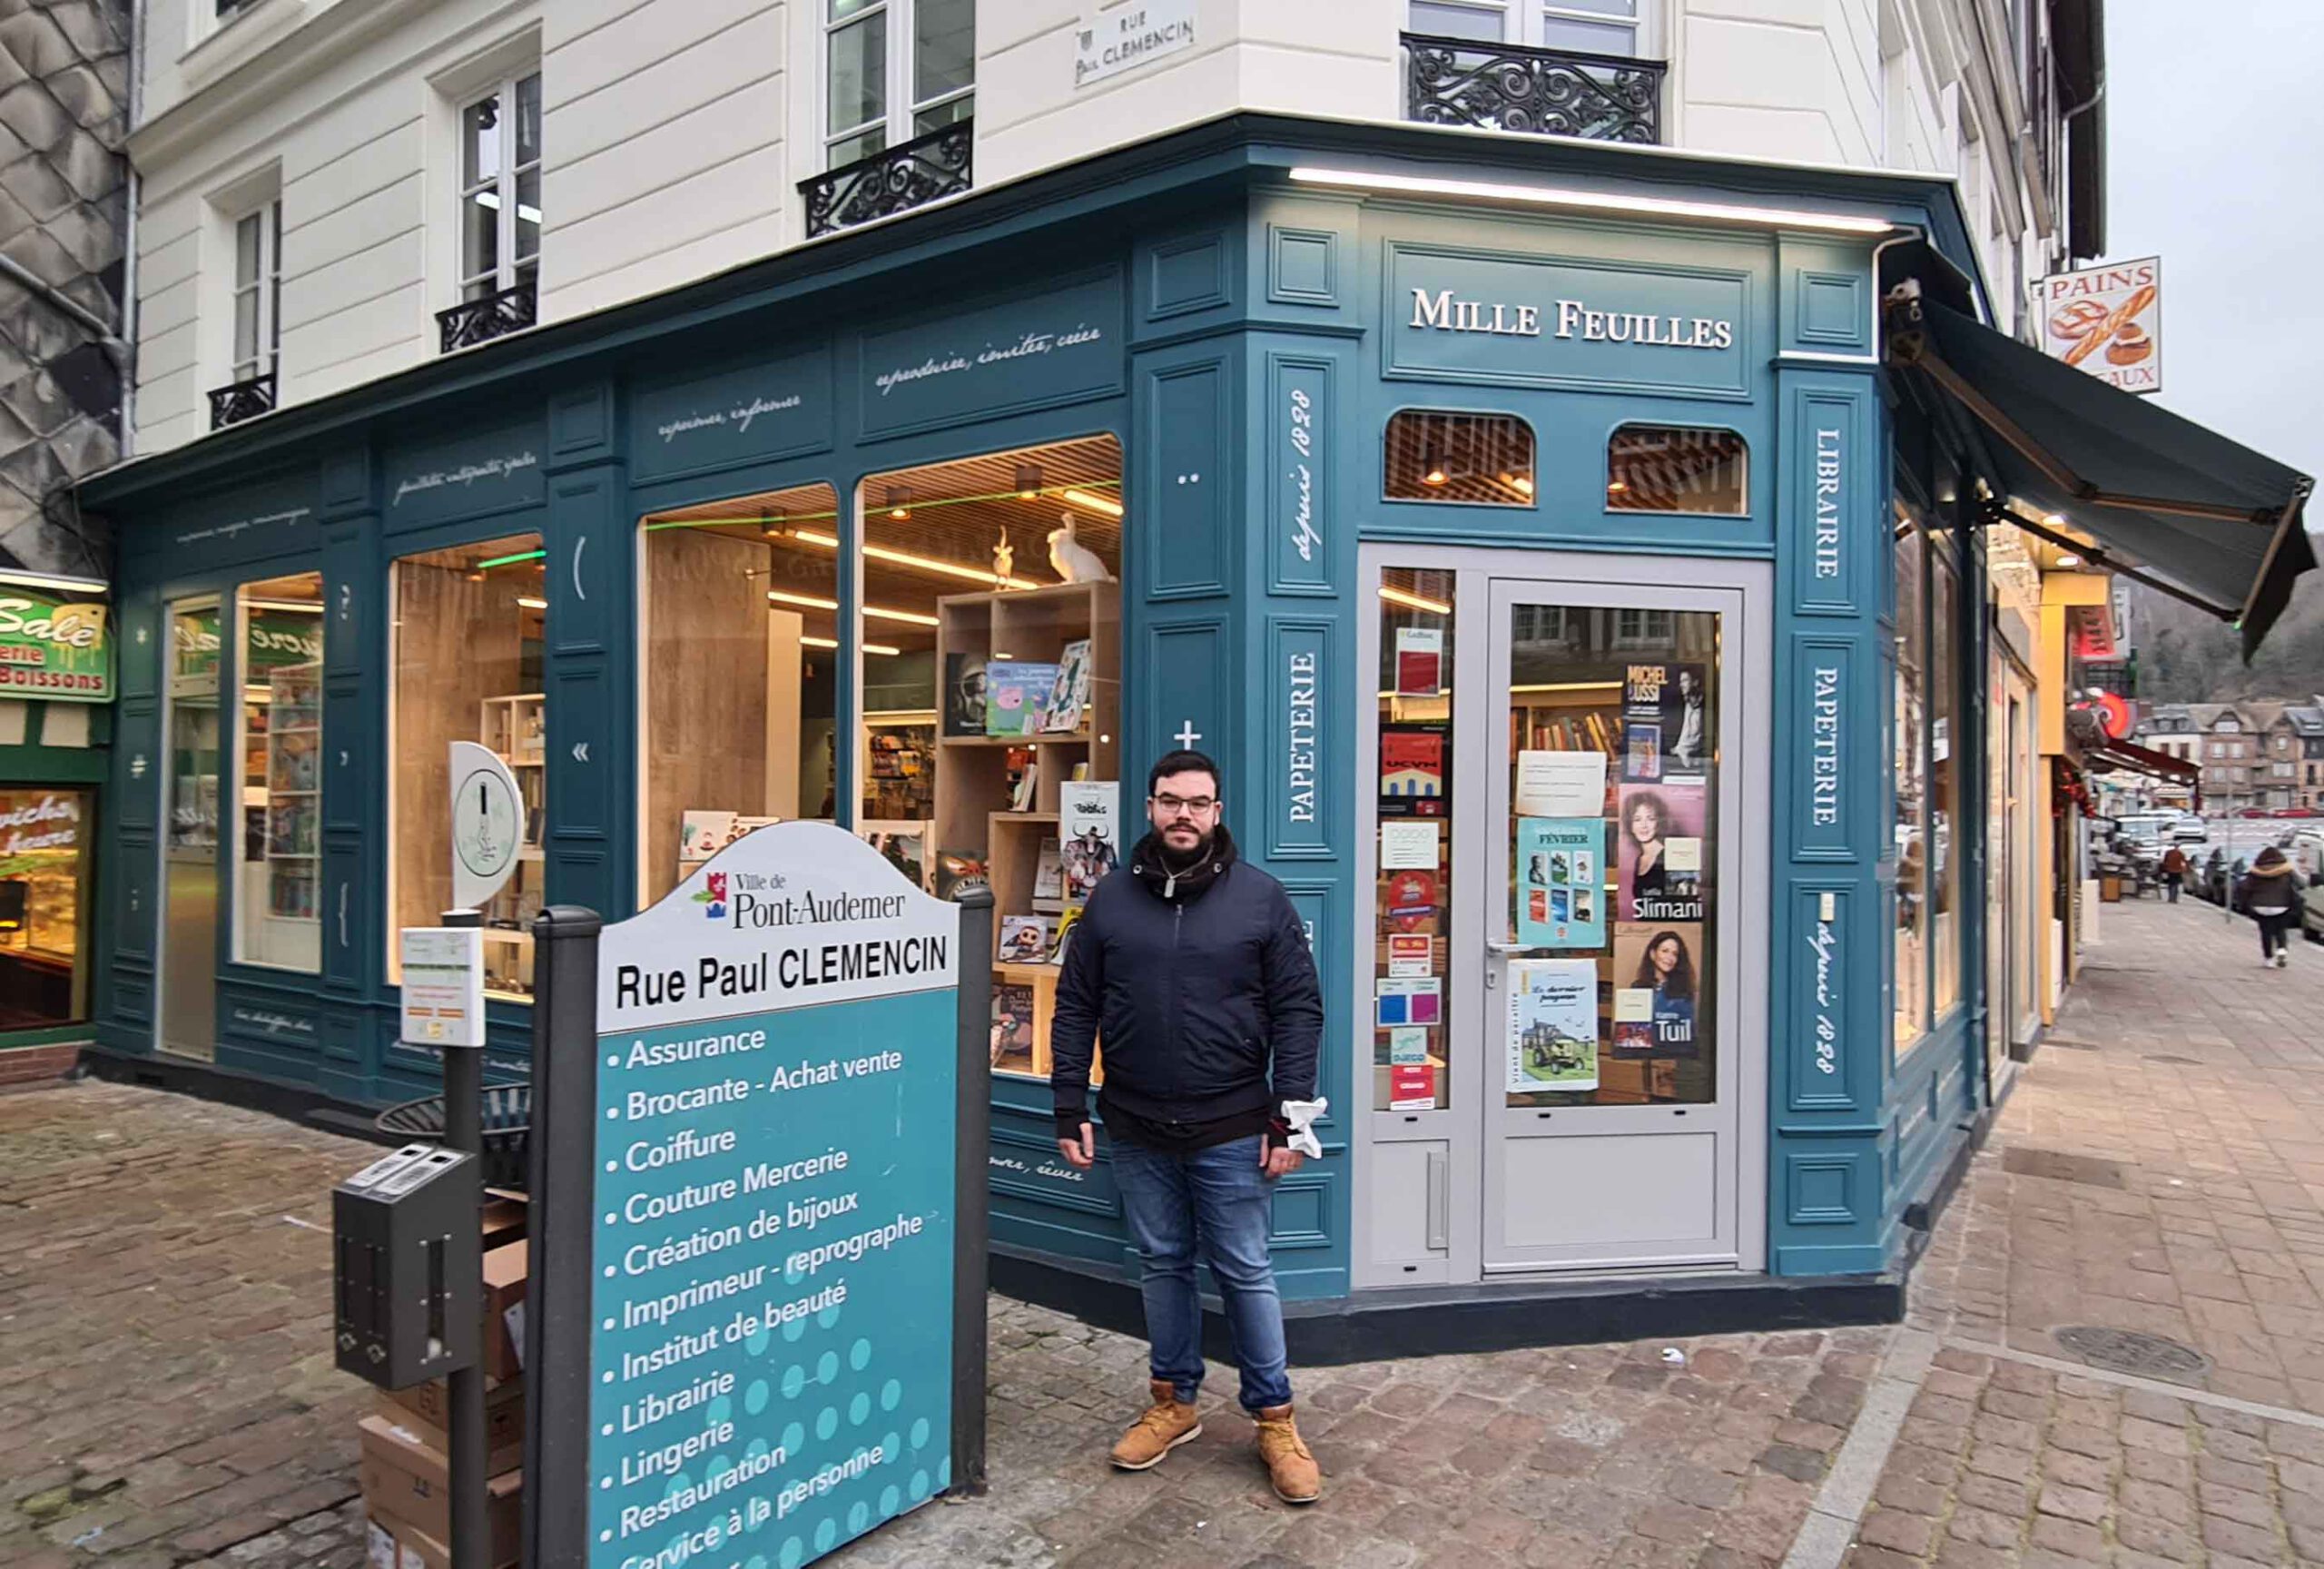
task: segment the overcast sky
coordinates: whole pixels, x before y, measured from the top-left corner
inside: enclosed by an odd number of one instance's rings
[[[2312,476],[2324,477],[2324,401],[2312,380],[2324,306],[2319,303],[2319,251],[2324,251],[2324,116],[2314,64],[2324,48],[2324,8],[2314,0],[2248,0],[2196,7],[2158,0],[2117,0],[2107,6],[2108,259],[2162,257],[2163,405]],[[2324,525],[2318,507],[2309,508],[2311,530]]]

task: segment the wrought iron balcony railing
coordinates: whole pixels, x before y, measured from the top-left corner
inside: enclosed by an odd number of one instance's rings
[[[212,429],[217,429],[272,410],[277,407],[277,373],[270,372],[211,390],[207,394],[211,408]]]
[[[537,283],[529,279],[506,290],[461,303],[437,314],[440,337],[440,351],[448,352],[491,340],[502,335],[533,326],[537,321]]]
[[[1659,143],[1659,105],[1667,62],[1405,33],[1403,36],[1407,64],[1407,118],[1418,122],[1648,144]]]
[[[972,120],[962,120],[799,183],[806,206],[806,232],[810,238],[900,212],[971,189]]]

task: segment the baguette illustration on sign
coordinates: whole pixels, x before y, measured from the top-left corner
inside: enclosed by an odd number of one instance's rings
[[[2038,281],[2034,286],[2034,317],[2039,323],[2044,351],[2070,366],[2079,367],[2118,389],[2141,394],[2162,390],[2160,348],[2160,258],[2151,257],[2056,274]]]

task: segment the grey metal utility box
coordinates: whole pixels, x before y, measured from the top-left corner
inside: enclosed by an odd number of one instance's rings
[[[481,1278],[479,1214],[481,1166],[476,1156],[428,1144],[411,1144],[371,1164],[334,1189],[336,1361],[339,1367],[385,1388],[403,1388],[476,1364],[480,1353]]]

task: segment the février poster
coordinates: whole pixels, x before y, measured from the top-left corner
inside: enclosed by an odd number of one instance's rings
[[[1505,1089],[1512,1092],[1585,1090],[1598,1087],[1598,964],[1593,959],[1512,961],[1508,967],[1509,1015]]]
[[[1604,819],[1593,816],[1583,818],[1520,818],[1517,865],[1516,921],[1518,944],[1529,948],[1597,949],[1605,943],[1607,898],[1603,882]]]

